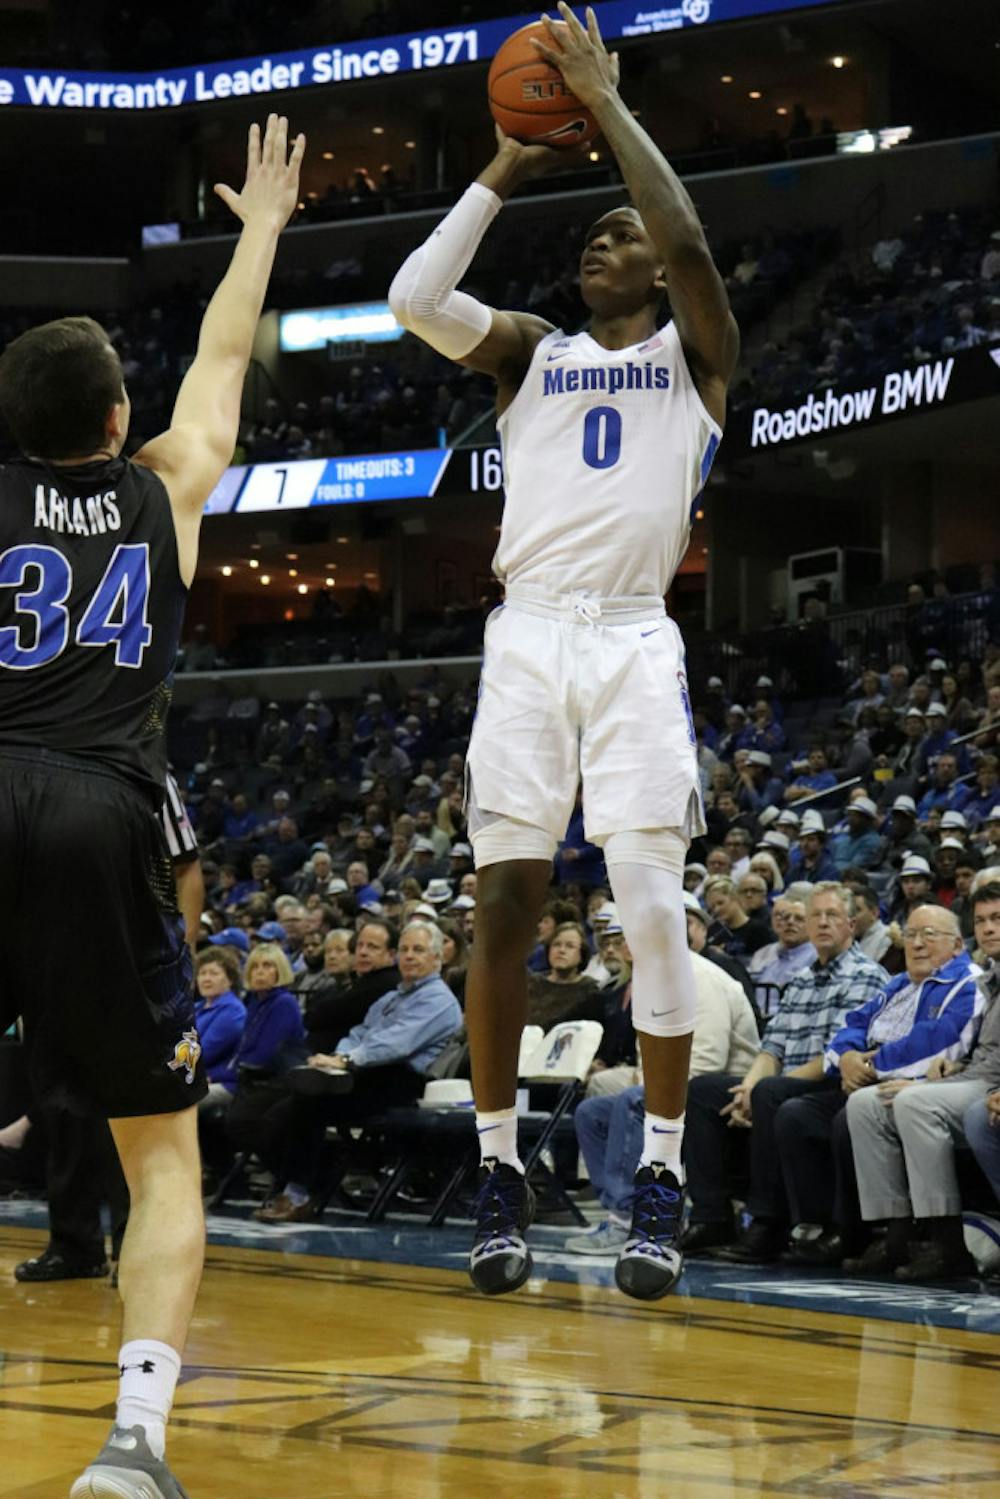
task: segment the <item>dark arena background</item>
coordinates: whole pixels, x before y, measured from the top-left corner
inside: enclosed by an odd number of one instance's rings
[[[612,1180],[631,1179],[642,1138],[641,1064],[629,1018],[629,967],[603,861],[575,812],[560,846],[531,969],[519,1099],[522,1147],[538,1197],[532,1280],[513,1297],[480,1298],[466,1275],[477,1158],[464,1025],[419,1080],[423,1097],[381,1099],[322,1134],[308,1196],[282,1195],[292,1095],[277,1057],[230,1074],[244,1110],[221,1093],[199,1116],[210,1249],[170,1426],[169,1459],[193,1499],[691,1498],[1000,1495],[1000,1150],[957,1125],[935,1156],[961,1198],[914,1227],[911,1260],[879,1261],[856,1136],[775,1127],[768,1157],[717,1118],[794,983],[812,983],[808,886],[834,880],[854,892],[856,941],[890,976],[907,973],[907,913],[929,901],[955,914],[982,1012],[995,995],[1000,929],[986,945],[974,895],[1000,877],[1000,12],[984,0],[682,0],[646,8],[613,0],[595,7],[606,41],[620,53],[622,96],[692,195],[741,331],[724,439],[693,512],[690,544],[665,601],[681,631],[708,833],[688,851],[689,943],[728,991],[726,1024],[699,1009],[687,1119],[689,1209],[684,1276],[665,1301],[630,1302],[614,1288],[614,1263],[626,1230]],[[238,995],[259,942],[282,948],[314,1051],[327,1054],[390,985],[398,927],[413,914],[442,927],[445,982],[463,1006],[477,894],[462,792],[488,615],[503,598],[492,571],[504,500],[492,381],[446,360],[401,327],[387,303],[389,283],[495,151],[485,75],[503,39],[535,16],[456,0],[133,4],[0,0],[0,348],[34,325],[76,313],[96,318],[119,354],[132,407],[128,454],[170,425],[172,404],[239,227],[212,187],[243,184],[248,126],[277,110],[308,137],[298,207],[281,239],[243,395],[238,447],[207,508],[167,722],[177,880],[200,864],[204,888],[195,967]],[[64,1497],[113,1417],[120,1308],[111,1277],[125,1205],[104,1124],[70,1125],[32,1100],[17,1029],[0,1040],[0,1497]],[[510,198],[461,284],[482,301],[581,330],[580,251],[586,227],[625,200],[621,171],[603,138]],[[779,1211],[753,1220],[763,1172]],[[77,1186],[51,1214],[53,1183],[74,1171]],[[56,1247],[52,1276],[23,1268]],[[1000,1120],[1000,1063],[985,1071]]]

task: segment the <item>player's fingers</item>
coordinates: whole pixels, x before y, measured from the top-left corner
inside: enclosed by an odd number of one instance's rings
[[[566,29],[562,22],[555,21],[547,14],[543,14],[541,19],[547,30],[551,42],[561,51],[566,35]],[[538,45],[538,40],[532,37],[533,44]]]
[[[563,20],[575,37],[579,39],[585,35],[584,29],[566,0],[558,0],[558,9]]]
[[[288,169],[297,175],[304,155],[306,144],[306,137],[303,133],[299,133],[294,140]]]
[[[260,125],[255,121],[250,127],[248,134],[247,167],[247,177],[251,176],[255,170],[259,168],[261,160],[261,144]]]
[[[592,43],[599,48],[603,49],[603,41],[595,12],[591,6],[588,6],[585,13],[587,33]]]
[[[561,51],[546,46],[536,38],[531,38],[531,44],[542,57],[551,64],[558,67],[563,56]]]
[[[266,167],[272,162],[274,153],[274,140],[277,118],[276,114],[268,114],[261,150],[261,164]]]
[[[232,188],[225,184],[219,183],[214,185],[213,190],[228,207],[235,212],[237,211],[239,198]]]
[[[612,77],[613,81],[616,87],[620,79],[620,61],[619,54],[616,52],[611,55]]]
[[[287,117],[279,116],[277,122],[274,139],[274,160],[279,168],[284,169],[288,160],[287,138],[288,126]]]

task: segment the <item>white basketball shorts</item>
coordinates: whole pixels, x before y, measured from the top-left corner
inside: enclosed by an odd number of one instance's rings
[[[601,599],[585,593],[553,596],[523,585],[513,590],[487,621],[479,700],[468,756],[470,796],[479,812],[498,814],[545,829],[556,839],[563,839],[581,780],[586,836],[600,845],[614,832],[673,827],[689,839],[705,832],[694,734],[680,632],[657,598]]]

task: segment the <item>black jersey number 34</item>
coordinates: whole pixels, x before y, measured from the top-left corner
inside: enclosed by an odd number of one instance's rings
[[[14,611],[21,618],[17,624],[0,627],[0,665],[16,671],[41,668],[61,655],[69,644],[71,624],[67,603],[73,591],[73,571],[70,561],[53,546],[26,543],[10,548],[0,556],[0,588],[15,588]],[[148,544],[118,544],[101,579],[75,629],[75,644],[85,647],[115,646],[115,665],[134,669],[141,666],[143,654],[153,638],[148,619],[150,565]]]

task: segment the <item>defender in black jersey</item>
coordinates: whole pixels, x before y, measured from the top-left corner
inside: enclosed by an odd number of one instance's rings
[[[304,136],[288,151],[287,120],[271,115],[264,137],[251,127],[245,187],[215,189],[244,224],[230,267],[205,312],[196,357],[181,386],[169,430],[125,460],[129,404],[117,355],[99,325],[86,318],[66,318],[22,334],[0,355],[0,412],[23,456],[0,467],[0,998],[0,1032],[21,1015],[32,1078],[40,1097],[108,1117],[130,1190],[132,1208],[118,1272],[124,1317],[117,1422],[101,1455],[72,1486],[71,1499],[184,1499],[164,1460],[165,1428],[205,1253],[195,1106],[206,1091],[194,1018],[190,966],[160,814],[166,774],[164,727],[187,590],[194,576],[202,508],[230,462],[236,442],[243,382],[280,232],[296,206]],[[52,910],[60,912],[60,930],[53,937]]]

